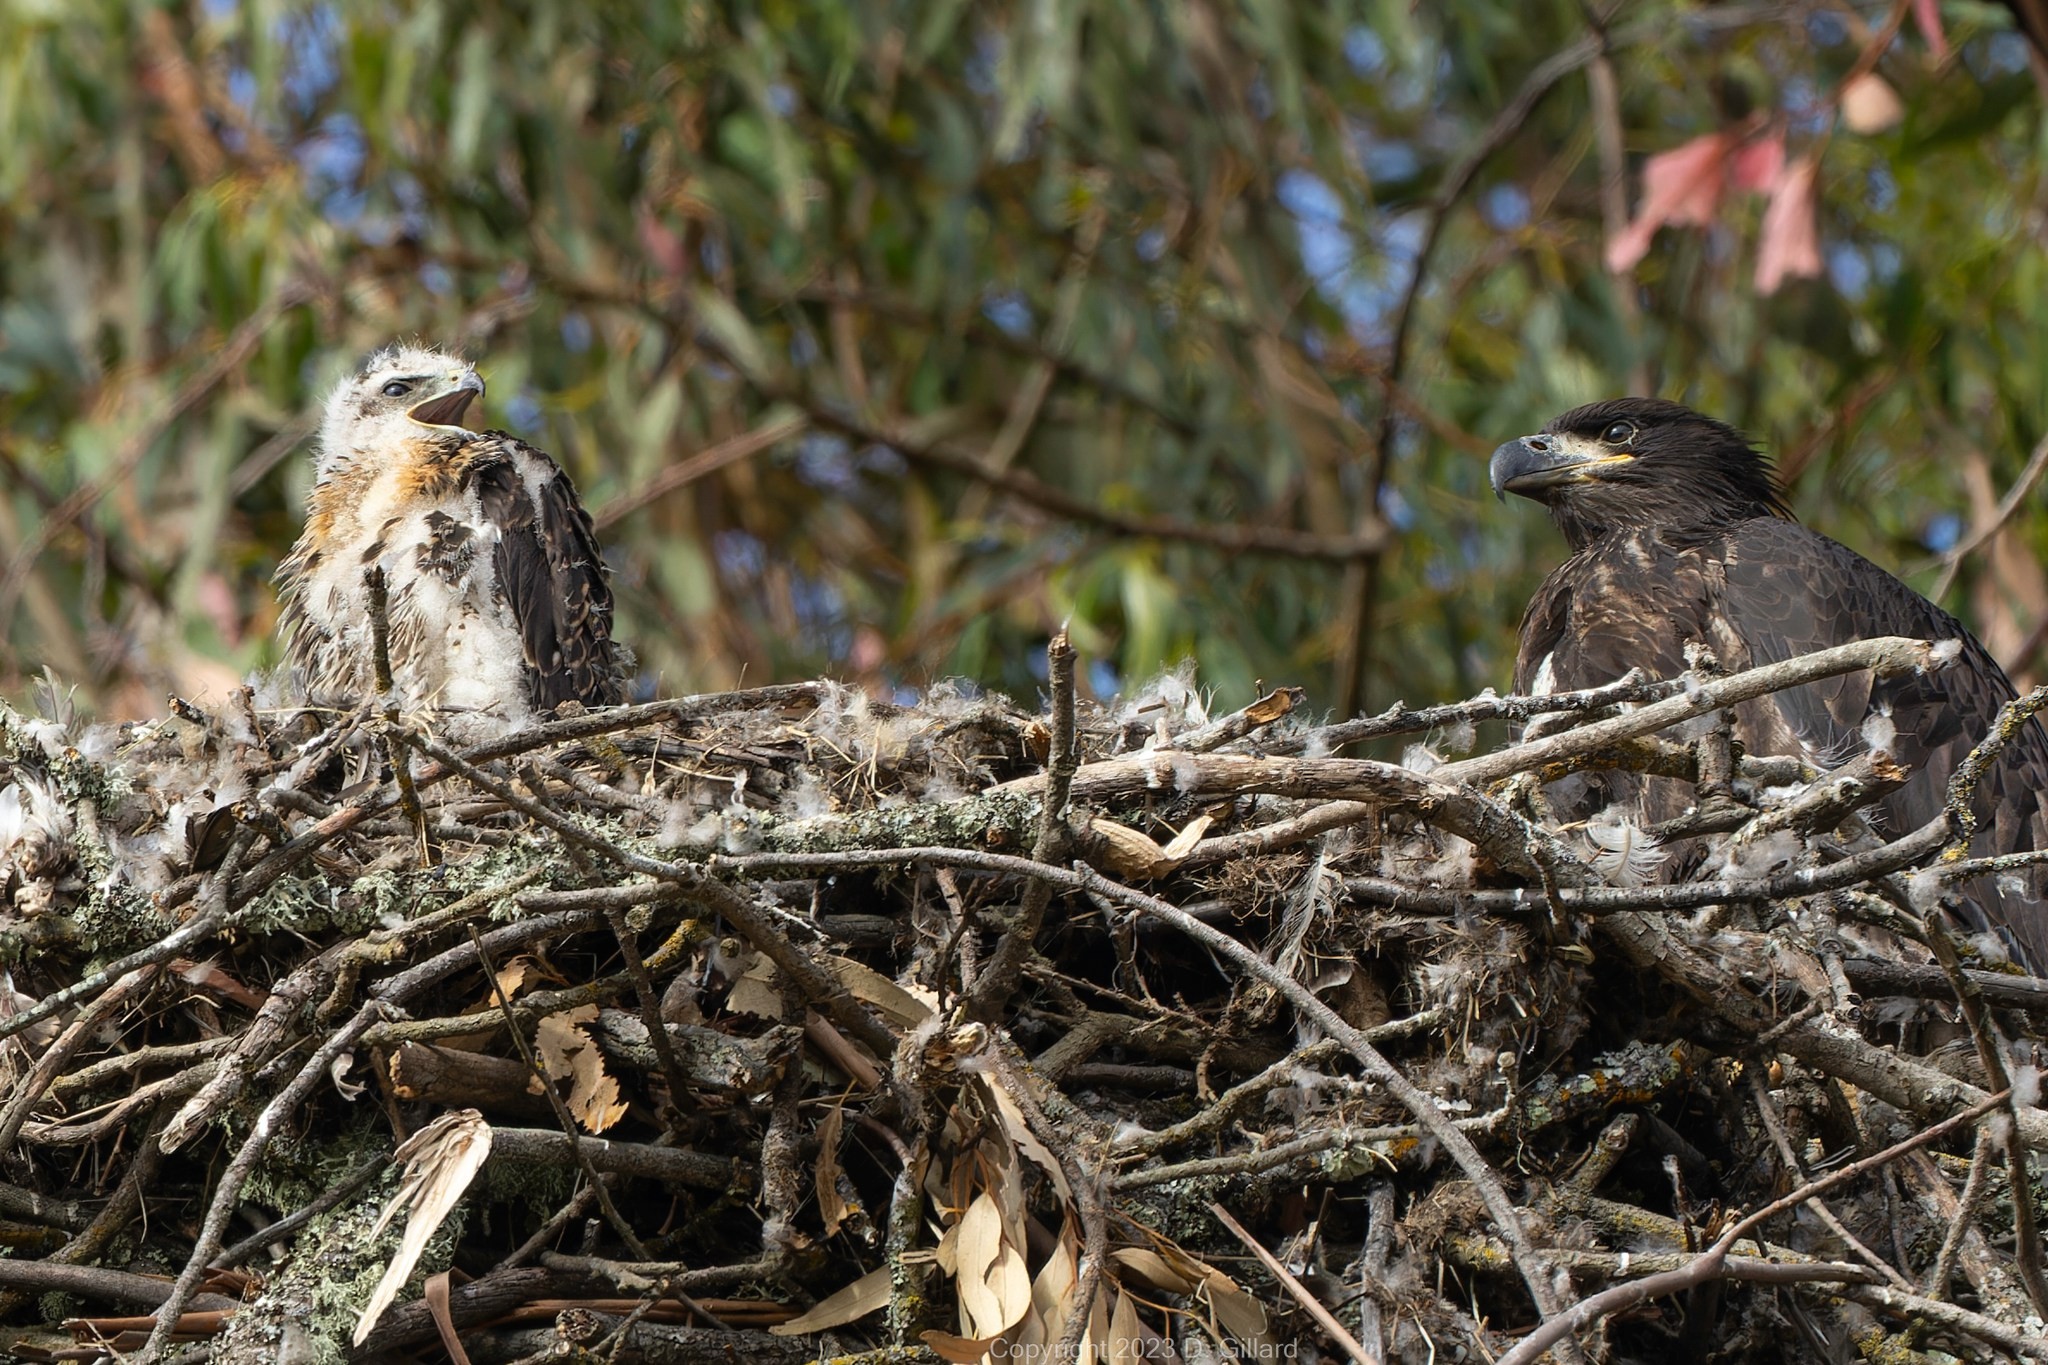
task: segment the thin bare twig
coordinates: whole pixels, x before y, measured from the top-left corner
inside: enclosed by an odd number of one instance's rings
[[[583,1146],[577,1125],[551,1078],[541,1064],[518,1019],[511,1014],[509,997],[499,983],[501,979],[481,936],[473,924],[468,927],[480,966],[490,984],[491,998],[505,1020],[508,1033],[521,1060],[553,1110],[572,1160],[581,1170],[587,1186],[593,1191],[602,1211],[622,1242],[638,1260],[650,1259],[648,1251],[610,1197],[608,1189]]]
[[[623,868],[677,883],[689,898],[700,900],[734,923],[749,941],[795,982],[804,995],[878,1055],[886,1057],[894,1052],[895,1036],[879,1019],[737,892],[706,876],[701,868],[685,863],[671,863],[636,853],[519,793],[514,787],[437,742],[408,734],[403,740],[572,843],[598,853]]]
[[[417,834],[422,865],[431,865],[435,858],[431,837],[410,766],[410,753],[394,734],[403,724],[393,676],[390,643],[388,586],[381,566],[371,566],[363,575],[371,626],[374,680],[380,707],[383,745],[397,786],[401,811]]]
[[[238,1204],[240,1192],[285,1118],[302,1104],[339,1056],[353,1046],[362,1032],[388,1012],[382,1001],[370,1000],[314,1051],[289,1084],[260,1111],[247,1137],[215,1187],[198,1239],[168,1298],[158,1311],[156,1324],[136,1361],[148,1365],[162,1358],[181,1314],[221,1245],[223,1233]]]
[[[1498,1365],[1532,1365],[1542,1353],[1603,1317],[1651,1299],[1683,1290],[1722,1276],[1730,1248],[1765,1221],[1936,1140],[2006,1103],[2010,1092],[2001,1092],[1980,1104],[1933,1125],[1877,1153],[1805,1183],[1772,1203],[1730,1224],[1715,1243],[1685,1267],[1617,1285],[1574,1304],[1566,1314],[1537,1326],[1500,1360]],[[1831,1278],[1858,1267],[1837,1267]]]
[[[1990,1156],[1994,1140],[1988,1130],[1980,1130],[1973,1152],[1968,1174],[1959,1200],[1960,1208],[1948,1227],[1934,1265],[1930,1270],[1924,1292],[1933,1299],[1946,1299],[1964,1243],[1975,1227],[1976,1214],[1989,1189]]]
[[[1382,549],[1389,538],[1385,526],[1375,520],[1351,536],[1328,536],[1287,527],[1237,523],[1203,523],[1097,506],[1022,470],[992,468],[981,455],[952,442],[920,440],[904,424],[852,415],[801,393],[763,385],[767,398],[801,405],[816,425],[831,429],[862,442],[890,447],[912,462],[968,477],[1066,519],[1135,538],[1186,542],[1238,553],[1259,553],[1306,559],[1340,561]]]
[[[1787,1175],[1802,1182],[1811,1180],[1798,1158],[1790,1136],[1760,1073],[1752,1070],[1747,1077],[1751,1093],[1756,1102],[1758,1114],[1772,1140]],[[1897,1287],[1910,1292],[1915,1287],[1900,1272],[1875,1254],[1842,1223],[1825,1201],[1815,1196],[1807,1200],[1807,1207],[1849,1248],[1856,1258]]]
[[[1603,238],[1610,243],[1621,235],[1629,220],[1626,175],[1626,157],[1618,83],[1613,63],[1605,47],[1607,18],[1583,0],[1579,8],[1590,34],[1603,45],[1587,64],[1586,75],[1600,169],[1600,203]],[[1641,311],[1631,280],[1610,280],[1612,297],[1630,350],[1625,392],[1637,395],[1651,394],[1648,366],[1641,348]]]
[[[1956,768],[1949,781],[1947,792],[1948,809],[1956,828],[1950,851],[1952,858],[1962,858],[1977,829],[1975,810],[1975,789],[2013,738],[2044,707],[2048,707],[2048,685],[2043,685],[2002,707],[1987,734]]]
[[[1603,27],[1620,7],[1618,0],[1598,15],[1594,30],[1537,64],[1477,140],[1447,170],[1429,206],[1424,232],[1396,310],[1381,382],[1390,390],[1404,384],[1417,305],[1451,212],[1485,164],[1517,135],[1542,100],[1569,75],[1612,51],[1646,41],[1667,41],[1672,33],[1669,19],[1662,16],[1609,30]],[[1339,605],[1339,650],[1335,678],[1338,715],[1354,713],[1362,698],[1366,655],[1373,629],[1381,550],[1370,548],[1347,565]],[[1358,516],[1361,527],[1377,520],[1390,465],[1390,456],[1400,412],[1388,393],[1375,438],[1368,448]],[[1726,6],[1687,15],[1687,26],[1699,31],[1738,28],[1798,14],[1794,6],[1764,5],[1752,7]]]
[[[1293,1274],[1233,1216],[1219,1204],[1212,1201],[1207,1207],[1254,1255],[1331,1339],[1361,1365],[1380,1365],[1378,1358],[1349,1333],[1329,1310],[1307,1290]]]
[[[2035,446],[2022,473],[1998,504],[1992,515],[1943,555],[1940,562],[1942,573],[1929,595],[1932,601],[1941,602],[1952,587],[1963,561],[2000,534],[2020,508],[2026,504],[2032,492],[2048,469],[2048,436],[2044,436]]]
[[[1046,774],[1046,790],[1033,857],[1038,861],[1054,865],[1065,860],[1072,842],[1066,825],[1068,794],[1080,762],[1075,729],[1075,679],[1076,655],[1064,628],[1054,634],[1047,647],[1048,683],[1051,696],[1050,749]],[[967,1018],[993,1023],[1021,981],[1052,896],[1053,884],[1041,878],[1028,882],[1013,924],[1005,931],[977,976],[965,1006]]]
[[[605,909],[605,917],[619,946],[633,984],[642,1024],[647,1030],[659,1064],[669,1085],[671,1113],[664,1125],[672,1129],[675,1113],[680,1111],[692,1089],[660,1013],[658,996],[625,907],[610,906]]]

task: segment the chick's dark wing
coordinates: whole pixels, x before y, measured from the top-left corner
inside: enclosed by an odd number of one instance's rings
[[[566,700],[604,706],[621,700],[618,656],[611,634],[613,601],[591,519],[580,503],[570,479],[547,455],[500,432],[485,435],[471,474],[483,516],[498,529],[493,555],[498,589],[519,630],[529,671],[530,701],[544,715]]]

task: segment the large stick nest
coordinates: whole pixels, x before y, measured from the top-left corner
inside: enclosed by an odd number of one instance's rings
[[[593,1354],[610,1360],[1227,1359],[1244,1352],[1328,1358],[1660,1360],[2042,1358],[2040,1235],[2008,1175],[2048,1142],[2033,1071],[2010,1046],[2048,991],[1951,926],[1944,897],[1997,865],[1965,858],[1962,804],[1923,830],[1876,833],[1861,812],[1902,776],[1884,753],[1826,774],[1732,746],[1724,717],[1737,701],[1835,672],[1940,667],[1938,650],[1878,640],[1736,676],[1624,681],[1588,694],[1475,701],[1317,726],[1289,690],[1212,719],[1183,675],[1112,711],[1074,705],[1071,658],[1056,641],[1047,714],[952,689],[897,707],[821,682],[567,716],[463,751],[436,738],[436,716],[260,707],[250,694],[117,729],[80,723],[53,687],[34,717],[0,709],[0,889],[5,889],[0,1297],[24,1358],[81,1360],[196,1341],[217,1360]],[[1548,819],[1544,785],[1582,767],[1631,768],[1698,788],[1683,820],[1646,831],[1614,812],[1578,829]],[[1401,764],[1332,755],[1395,736],[1409,742]]]

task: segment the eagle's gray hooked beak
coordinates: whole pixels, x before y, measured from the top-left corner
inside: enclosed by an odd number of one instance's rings
[[[474,370],[466,369],[449,377],[455,381],[452,388],[412,407],[407,414],[414,421],[431,426],[459,426],[470,403],[485,392],[484,382]]]
[[[1633,460],[1633,454],[1564,435],[1544,433],[1524,437],[1501,444],[1492,455],[1489,469],[1491,485],[1499,500],[1504,501],[1507,493],[1536,498],[1553,488],[1598,477],[1598,467]]]

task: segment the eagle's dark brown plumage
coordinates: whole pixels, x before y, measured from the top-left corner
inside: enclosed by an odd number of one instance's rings
[[[1797,755],[1830,769],[1868,749],[1872,713],[1890,715],[1892,753],[1913,775],[1873,811],[1894,836],[1918,827],[1941,812],[1948,778],[2015,693],[2005,673],[1961,623],[1866,558],[1792,520],[1766,458],[1735,430],[1672,402],[1632,397],[1581,407],[1494,452],[1491,469],[1494,488],[1545,504],[1574,551],[1537,591],[1522,622],[1515,676],[1517,692],[1561,691],[1606,683],[1637,667],[1667,678],[1687,668],[1686,646],[1704,645],[1724,670],[1737,671],[1857,640],[1888,635],[1960,642],[1961,656],[1939,673],[1881,680],[1860,672],[1766,697],[1737,708],[1737,738],[1753,753]],[[2048,848],[2048,733],[2030,719],[1978,788],[1976,854]],[[1968,887],[1966,912],[2002,928],[2036,970],[2048,968],[2048,918],[2039,873],[2020,878],[1981,879]],[[1626,774],[1603,774],[1573,801],[1580,816],[1611,800],[1642,796]]]

